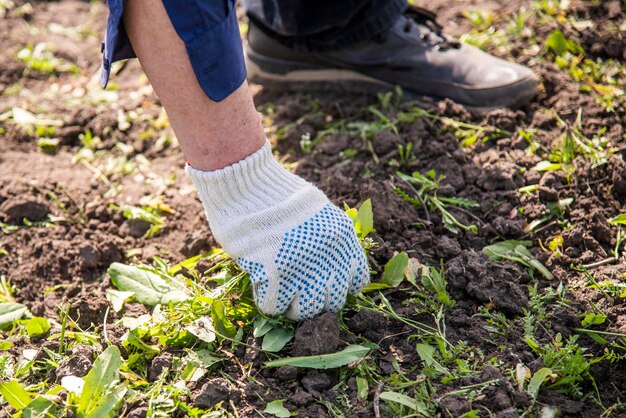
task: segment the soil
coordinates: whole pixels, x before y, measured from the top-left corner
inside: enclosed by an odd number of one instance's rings
[[[507,57],[532,67],[542,81],[541,93],[526,109],[475,114],[448,100],[429,106],[431,113],[473,123],[485,122],[509,131],[537,129],[534,139],[549,147],[562,133],[550,108],[571,124],[581,108],[584,132],[591,136],[602,127],[616,152],[606,164],[595,166],[579,157],[570,178],[561,173],[530,171],[540,158],[526,152],[527,142],[517,135],[462,148],[454,134],[425,119],[398,126],[398,132],[380,131],[371,143],[377,162],[361,138],[340,133],[328,135],[313,153],[303,153],[300,143],[304,133],[314,138],[332,119],[376,119],[363,110],[378,101],[375,97],[327,93],[308,96],[275,93],[257,88],[257,105],[271,103],[275,110],[273,124],[286,132],[276,145],[279,154],[295,164],[297,173],[322,188],[336,204],[355,206],[370,197],[373,203],[376,247],[372,250],[371,265],[378,272],[395,252],[404,251],[421,262],[436,266],[443,262],[449,290],[457,304],[446,312],[445,323],[450,343],[465,341],[481,349],[485,360],[493,359],[512,367],[521,362],[532,369],[538,358],[523,341],[523,322],[515,319],[504,337],[488,333],[486,319],[475,315],[483,304],[514,319],[529,306],[529,285],[556,289],[561,282],[579,289],[568,295],[569,306],[549,306],[537,342],[547,344],[559,333],[568,338],[592,302],[609,316],[600,330],[626,333],[626,309],[620,302],[603,299],[598,291],[578,286],[585,278],[569,266],[586,264],[597,280],[619,281],[626,271],[623,265],[607,262],[616,243],[616,229],[608,226],[606,220],[626,211],[626,146],[624,138],[624,109],[609,114],[596,100],[597,93],[580,93],[579,86],[557,67],[526,53],[521,38]],[[16,288],[15,298],[37,316],[58,317],[60,307],[69,302],[71,316],[83,330],[117,319],[108,309],[105,291],[111,287],[106,269],[112,262],[125,260],[131,250],[135,261],[149,262],[155,255],[175,262],[216,246],[189,180],[184,175],[182,154],[175,145],[165,146],[151,127],[161,108],[158,100],[142,78],[136,61],[117,68],[115,100],[106,99],[98,88],[99,36],[104,30],[105,6],[100,3],[67,1],[31,1],[32,8],[25,17],[7,16],[0,37],[0,93],[20,89],[21,93],[1,95],[0,115],[16,106],[62,121],[55,134],[61,142],[54,154],[42,153],[34,137],[20,126],[4,122],[0,166],[0,222],[20,228],[0,234],[0,271]],[[223,378],[200,381],[193,388],[189,402],[204,409],[222,401],[237,406],[239,416],[252,416],[271,400],[286,399],[285,407],[298,409],[298,416],[328,417],[330,411],[317,401],[337,402],[337,373],[291,368],[261,369],[265,356],[253,350],[241,350],[240,361],[250,363],[257,382],[243,381],[240,368],[222,370],[240,384],[236,390]],[[300,324],[288,352],[294,356],[330,353],[364,337],[380,346],[373,354],[379,373],[390,376],[398,366],[411,378],[419,375],[420,358],[404,335],[410,329],[377,313],[347,311],[341,319],[351,332],[343,331],[336,315],[327,314]],[[394,193],[394,186],[411,191],[389,179],[399,168],[387,164],[398,157],[398,146],[412,143],[416,158],[400,168],[404,172],[435,170],[445,176],[439,195],[463,197],[480,203],[478,208],[451,211],[464,224],[476,224],[479,233],[450,233],[437,214],[426,215]],[[481,374],[434,388],[441,400],[439,413],[458,416],[472,409],[493,411],[500,418],[517,416],[516,408],[528,407],[532,400],[486,361]],[[576,14],[595,25],[573,35],[592,58],[626,59],[625,37],[603,22],[624,22],[624,10],[620,1],[593,2],[571,1]],[[103,139],[102,150],[142,166],[137,175],[113,174],[102,182],[89,166],[72,161],[80,146],[79,134],[87,130]],[[481,253],[482,247],[503,239],[527,239],[533,242],[533,254],[555,274],[551,282],[510,262],[493,262]],[[455,2],[436,0],[428,3],[453,35],[470,30],[460,11],[473,7],[494,10],[497,15],[504,16],[530,4],[528,0]],[[20,48],[43,41],[53,44],[56,54],[82,67],[82,73],[41,76],[14,58]],[[144,238],[146,223],[126,220],[111,204],[139,204],[142,198],[159,195],[174,212],[166,215],[166,227],[154,237]],[[590,368],[606,406],[626,396],[626,364],[621,361]],[[544,391],[537,402],[557,408],[563,417],[599,417],[603,410],[588,400]],[[94,356],[88,349],[77,348],[60,366],[53,378],[87,373]],[[549,204],[572,197],[563,217],[569,223],[564,232],[558,218],[546,223],[530,234],[523,232],[528,223],[549,214]],[[353,408],[350,417],[373,417],[372,405],[357,400],[356,381],[351,377],[347,396]],[[425,322],[400,290],[386,295],[398,313]],[[52,28],[56,24],[88,30],[79,42],[68,42],[59,31],[31,31],[29,25]],[[470,404],[465,396],[445,394],[459,387],[497,380]],[[147,378],[152,381],[173,364],[171,353],[153,358]],[[564,252],[559,258],[539,248],[562,234]],[[583,335],[578,342],[590,352],[600,353],[603,347]],[[123,411],[128,418],[146,416],[146,404]],[[539,193],[519,194],[518,187],[539,184]],[[125,313],[137,316],[147,311],[131,304]],[[555,29],[534,23],[539,37]],[[130,146],[123,154],[115,146],[119,140]],[[128,125],[118,115],[136,113]],[[344,151],[355,150],[349,163],[344,163]],[[29,343],[11,349],[17,356]],[[588,383],[583,384],[583,393],[594,392]],[[303,121],[299,118],[314,111],[316,115]]]

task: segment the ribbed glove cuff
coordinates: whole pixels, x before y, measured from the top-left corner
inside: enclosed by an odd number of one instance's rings
[[[187,163],[186,168],[186,173],[192,180],[198,192],[208,216],[214,215],[231,217],[244,216],[253,212],[259,212],[266,208],[275,206],[286,200],[301,189],[309,185],[305,180],[289,172],[274,159],[271,149],[271,144],[267,141],[261,148],[243,160],[219,170],[211,171],[196,170]]]

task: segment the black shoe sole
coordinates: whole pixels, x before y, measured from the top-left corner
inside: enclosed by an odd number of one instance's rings
[[[255,53],[250,47],[246,45],[246,61],[248,72],[248,78],[251,82],[259,84],[271,90],[297,93],[314,91],[349,93],[373,95],[396,90],[395,84],[385,82],[380,80],[352,70],[317,66],[313,64],[279,60]],[[459,102],[469,110],[480,113],[485,113],[496,109],[507,108],[516,109],[529,104],[537,92],[537,83],[535,79],[525,79],[506,87],[509,90],[523,93],[506,105],[480,106]],[[434,104],[446,98],[419,94],[409,90],[403,89],[403,99],[424,104]]]

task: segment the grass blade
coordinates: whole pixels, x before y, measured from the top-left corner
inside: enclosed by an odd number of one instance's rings
[[[291,357],[272,361],[265,363],[265,367],[278,367],[287,365],[304,368],[323,369],[329,369],[344,366],[361,359],[369,353],[370,348],[358,345],[349,345],[341,351],[335,353],[313,356]]]

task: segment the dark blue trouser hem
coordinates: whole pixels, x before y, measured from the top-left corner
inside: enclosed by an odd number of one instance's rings
[[[184,42],[194,72],[203,90],[211,100],[220,101],[227,97],[243,83],[246,77],[246,71],[237,18],[233,0],[163,0],[164,6],[177,33]],[[124,0],[108,0],[109,14],[103,50],[103,57],[101,69],[101,86],[106,87],[110,76],[111,64],[117,60],[136,57],[122,22]]]
[[[309,52],[320,52],[336,50],[370,39],[389,29],[408,6],[406,0],[243,0],[249,18],[255,22],[265,33],[287,47],[295,50]]]

